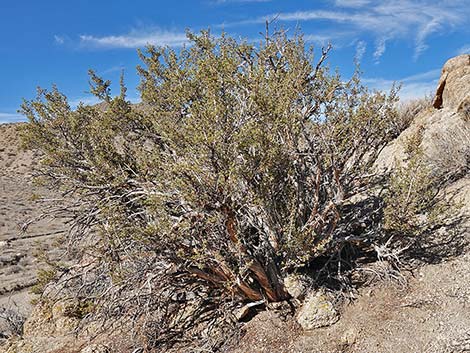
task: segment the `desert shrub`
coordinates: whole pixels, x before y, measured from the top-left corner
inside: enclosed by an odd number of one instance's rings
[[[93,312],[94,310],[94,306],[92,301],[88,300],[89,301],[79,301],[70,305],[67,305],[64,309],[64,316],[73,318],[82,319]]]
[[[37,282],[31,287],[30,291],[32,294],[41,295],[43,294],[48,284],[56,279],[57,273],[58,272],[54,269],[39,269],[37,272]]]
[[[470,120],[470,99],[468,96],[467,98],[463,100],[460,104],[458,108],[458,111],[462,116],[464,120],[464,121],[469,122]]]
[[[425,155],[422,144],[424,129],[421,125],[406,141],[405,150],[406,158],[402,161],[397,161],[396,166],[389,178],[384,200],[383,234],[386,241],[375,247],[379,257],[386,260],[396,268],[404,256],[423,261],[434,261],[454,251],[450,249],[442,249],[442,243],[446,244],[446,248],[451,248],[450,244],[459,242],[455,235],[459,231],[458,226],[461,221],[459,214],[460,205],[458,201],[442,192],[449,183],[455,179],[449,177],[450,173],[455,176],[455,170],[436,168],[436,161]],[[456,151],[436,149],[437,156]],[[454,153],[452,157],[458,159],[458,153]],[[458,160],[451,164],[456,165]]]
[[[207,351],[219,346],[230,330],[231,310],[243,301],[280,301],[290,298],[283,285],[283,277],[311,263],[316,257],[334,254],[357,233],[368,240],[378,235],[377,212],[359,212],[353,206],[358,196],[374,190],[378,181],[371,168],[382,148],[407,126],[397,123],[396,93],[371,92],[361,84],[358,73],[346,81],[323,64],[329,49],[323,49],[321,57],[316,61],[300,35],[290,39],[278,32],[255,45],[235,40],[226,35],[214,39],[207,31],[199,35],[187,34],[192,44],[178,52],[171,49],[150,47],[139,53],[144,66],[138,66],[142,103],[134,107],[127,100],[122,82],[120,96],[110,97],[110,85],[91,72],[91,91],[104,102],[98,106],[81,105],[72,111],[65,96],[56,89],[39,91],[37,99],[23,103],[23,112],[30,119],[23,132],[25,143],[43,153],[41,178],[71,199],[78,200],[63,207],[60,212],[68,212],[73,220],[68,242],[78,264],[58,275],[63,292],[95,302],[94,309],[106,319],[128,317],[140,328],[150,349],[168,350],[175,344],[201,343]]]
[[[384,212],[385,229],[400,236],[410,236],[414,239],[421,232],[424,230],[422,217],[423,213],[431,209],[439,189],[438,179],[434,174],[428,163],[426,163],[421,146],[423,134],[423,129],[421,126],[408,140],[405,147],[407,157],[405,161],[397,162],[397,166],[391,176],[388,191],[386,198],[386,206]]]

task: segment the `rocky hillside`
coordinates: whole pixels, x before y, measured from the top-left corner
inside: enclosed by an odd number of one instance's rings
[[[30,301],[32,297],[29,293],[30,288],[35,285],[37,271],[40,267],[39,258],[43,253],[54,259],[58,259],[63,252],[56,243],[63,230],[64,220],[57,219],[43,218],[45,203],[42,199],[49,199],[55,196],[44,188],[33,183],[32,178],[33,169],[39,157],[30,151],[24,151],[20,146],[18,135],[18,124],[0,125],[0,336],[9,334],[9,329],[4,317],[8,316],[3,310],[18,312],[21,315],[28,315],[30,311]]]
[[[352,300],[337,306],[326,293],[312,293],[297,317],[285,316],[281,307],[273,306],[262,312],[246,323],[239,341],[231,350],[232,353],[261,352],[470,352],[470,340],[470,213],[470,55],[462,55],[448,61],[444,66],[433,104],[419,112],[409,127],[394,141],[383,150],[376,167],[380,172],[392,169],[404,158],[407,141],[419,131],[422,136],[422,149],[435,174],[449,181],[441,195],[460,204],[458,220],[442,232],[437,232],[433,239],[422,246],[423,253],[410,264],[404,264],[401,273],[386,272],[386,261],[369,264],[357,270],[358,275],[365,275],[369,280],[357,292],[351,293]],[[5,342],[0,352],[82,352],[123,352],[132,351],[125,343],[125,336],[112,330],[93,338],[84,331],[78,337],[75,331],[79,321],[68,314],[66,305],[59,303],[48,311],[37,306],[26,323],[23,337],[11,339]],[[19,236],[16,226],[23,216],[34,216],[38,214],[38,205],[32,203],[30,195],[34,190],[29,178],[32,155],[25,154],[26,163],[4,150],[2,156],[9,159],[9,169],[1,175],[1,197],[5,200],[1,214],[3,245],[11,253],[29,254],[33,242],[4,242]],[[42,235],[37,239],[46,239],[59,228],[60,223],[29,228],[30,235]],[[33,259],[29,255],[18,258],[29,266],[27,271],[20,266],[17,270],[32,278]],[[2,267],[2,284],[19,277],[7,273],[8,267]],[[13,126],[2,127],[3,137],[6,131],[13,131]],[[302,330],[300,324],[305,327],[310,324],[310,330]],[[89,332],[97,332],[91,328]]]

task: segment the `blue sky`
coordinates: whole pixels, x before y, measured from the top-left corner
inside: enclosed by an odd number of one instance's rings
[[[443,63],[449,58],[462,53],[470,53],[470,0],[391,0],[387,1],[371,0],[193,0],[166,1],[150,0],[76,0],[72,1],[46,0],[0,0],[0,122],[16,121],[23,119],[16,112],[23,98],[34,98],[37,85],[49,89],[54,82],[69,98],[73,106],[80,102],[93,103],[92,97],[86,93],[88,86],[87,69],[92,68],[105,78],[112,80],[117,88],[120,71],[124,68],[130,100],[138,100],[136,66],[139,62],[135,49],[147,43],[180,47],[185,43],[185,29],[196,31],[209,27],[216,35],[223,30],[236,37],[259,40],[266,19],[277,17],[276,24],[293,32],[298,26],[305,34],[305,38],[316,48],[331,42],[334,48],[329,60],[331,67],[337,67],[346,77],[352,73],[354,57],[360,60],[364,82],[372,88],[388,89],[393,81],[403,82],[402,99],[419,97],[434,90]]]

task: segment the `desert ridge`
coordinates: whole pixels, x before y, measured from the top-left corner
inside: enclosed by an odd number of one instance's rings
[[[40,159],[36,152],[23,150],[17,130],[23,123],[10,123],[8,124],[0,124],[0,307],[16,309],[22,314],[27,315],[31,308],[30,301],[33,297],[29,292],[30,288],[35,285],[37,272],[40,267],[40,263],[37,257],[44,253],[53,258],[58,259],[64,252],[58,248],[56,241],[64,229],[64,225],[62,220],[47,218],[40,219],[45,206],[40,198],[49,198],[53,196],[51,192],[33,182],[34,168]]]

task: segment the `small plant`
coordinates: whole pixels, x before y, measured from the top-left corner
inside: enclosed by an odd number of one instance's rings
[[[398,105],[397,110],[398,112],[396,122],[395,124],[397,131],[402,131],[409,126],[414,119],[422,113],[426,111],[430,111],[432,108],[432,95],[427,95],[423,98],[415,99],[403,102]]]
[[[42,295],[44,292],[47,286],[53,281],[57,279],[57,272],[56,270],[51,268],[52,269],[39,269],[37,273],[37,283],[33,286],[31,287],[30,292],[37,295]]]
[[[64,312],[64,316],[70,317],[73,318],[82,319],[94,311],[94,305],[93,301],[89,300],[83,300],[75,303],[71,305],[66,306]]]
[[[23,333],[23,328],[26,317],[18,311],[13,309],[8,309],[0,306],[0,322],[3,322],[3,326],[4,330],[0,332],[0,338],[7,338],[15,336],[21,336]]]
[[[407,157],[404,161],[398,163],[391,176],[385,201],[384,216],[384,229],[388,237],[387,244],[390,244],[390,239],[394,239],[393,246],[401,246],[401,252],[416,243],[425,243],[425,237],[440,227],[444,226],[454,215],[458,205],[443,198],[439,193],[447,180],[434,170],[423,151],[422,144],[424,128],[419,126],[417,131],[409,138],[405,146],[405,150]]]
[[[464,122],[462,124],[433,136],[432,146],[432,153],[427,156],[432,166],[437,172],[443,180],[450,181],[454,181],[470,173],[470,127],[468,123]]]

